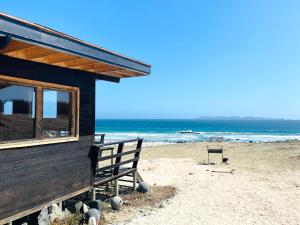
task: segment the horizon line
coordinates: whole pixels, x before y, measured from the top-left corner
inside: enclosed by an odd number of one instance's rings
[[[270,120],[268,121],[277,120],[296,121],[300,121],[300,118],[295,119],[289,118],[262,118],[256,117],[258,118],[254,118],[248,117],[250,118],[245,117],[237,118],[215,118],[211,117],[213,118],[95,118],[95,120],[191,120],[216,121],[234,121],[232,120],[239,121],[239,120],[246,121],[259,121]]]

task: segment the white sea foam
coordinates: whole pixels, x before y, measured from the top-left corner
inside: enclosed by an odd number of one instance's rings
[[[228,142],[275,142],[279,141],[300,140],[300,134],[266,134],[246,133],[224,132],[206,132],[184,133],[153,133],[131,132],[108,132],[105,139],[107,140],[114,141],[130,139],[134,138],[139,137],[144,139],[146,143],[153,145],[162,144],[179,143],[190,142],[197,142],[208,141],[210,138],[223,136],[224,140]]]

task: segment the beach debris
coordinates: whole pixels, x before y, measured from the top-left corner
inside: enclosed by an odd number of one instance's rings
[[[75,204],[75,208],[76,212],[85,213],[89,210],[89,207],[81,201],[80,201]]]
[[[97,209],[101,214],[101,201],[99,200],[92,200],[88,202],[88,205],[90,209],[94,209],[92,208]]]
[[[206,165],[204,166],[211,165],[215,165],[215,163],[211,162],[210,163],[203,161],[204,162],[200,162],[196,165]]]
[[[64,216],[68,216],[72,214],[66,207],[64,210]]]
[[[51,223],[55,221],[57,219],[62,219],[64,217],[64,213],[61,209],[57,204],[52,204],[49,208],[48,213],[49,211],[49,219]]]
[[[200,162],[196,165],[207,165],[207,162],[203,161],[201,162]]]
[[[228,173],[233,175],[235,173],[232,173],[236,170],[234,169],[232,169],[228,171],[220,170],[213,170],[210,172],[217,173]]]
[[[41,225],[50,225],[50,220],[48,212],[48,208],[46,207],[42,209],[38,217],[38,224]]]
[[[89,225],[91,222],[91,225],[93,224],[97,224],[100,220],[101,215],[99,210],[98,210],[94,208],[91,209],[89,209],[85,214],[85,216],[86,222],[87,220]],[[95,219],[92,219],[93,218]]]
[[[143,193],[148,193],[150,190],[150,185],[148,183],[144,182],[140,182],[138,186],[137,191]]]
[[[229,159],[224,157],[222,160],[222,163],[228,163],[228,161]]]
[[[91,217],[88,221],[88,225],[97,225],[97,222],[95,218],[93,217]]]
[[[81,209],[83,205],[83,203],[84,202],[80,201],[75,204],[75,208],[76,212],[80,212]]]
[[[189,172],[188,175],[194,175],[194,173],[193,172]]]
[[[112,198],[111,197],[110,204],[111,202],[111,207],[116,210],[118,210],[122,207],[123,203],[123,201],[121,197],[117,196],[116,196]]]
[[[81,213],[87,213],[89,209],[89,207],[85,204],[84,203],[81,209]]]
[[[164,202],[162,202],[159,206],[159,208],[165,208],[166,207],[166,203]]]

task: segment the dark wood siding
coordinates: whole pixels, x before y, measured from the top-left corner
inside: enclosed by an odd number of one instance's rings
[[[83,189],[90,186],[91,175],[89,153],[95,128],[95,80],[92,74],[21,60],[0,55],[0,74],[12,76],[20,78],[73,86],[80,88],[80,141],[74,142],[38,146],[15,149],[0,150],[0,221],[5,218],[46,203],[53,200]]]

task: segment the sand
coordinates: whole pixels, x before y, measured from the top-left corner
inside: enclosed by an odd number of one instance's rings
[[[175,197],[169,200],[169,204],[164,204],[162,208],[156,208],[145,214],[136,213],[133,219],[125,224],[132,225],[141,224],[145,225],[149,224],[153,225],[166,224],[170,225],[231,224],[300,224],[300,142],[290,142],[286,143],[263,143],[259,144],[245,143],[224,143],[224,156],[229,158],[229,165],[220,164],[220,154],[211,157],[215,165],[203,165],[207,160],[206,143],[198,143],[182,144],[148,147],[144,148],[139,166],[139,170],[143,178],[152,185],[174,185],[178,191]],[[234,170],[234,173],[216,173],[212,170],[228,172]]]

